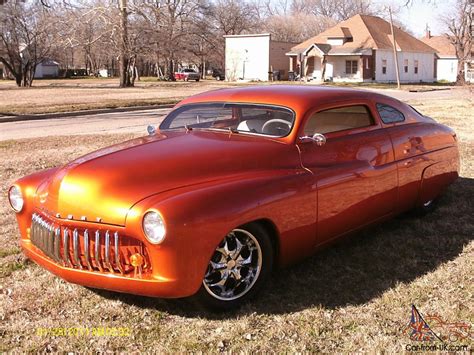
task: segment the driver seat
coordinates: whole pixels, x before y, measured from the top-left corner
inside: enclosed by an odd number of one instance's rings
[[[237,127],[237,130],[250,132],[257,133],[262,133],[262,127],[263,125],[266,121],[266,119],[250,119],[252,120],[247,120],[241,121]]]

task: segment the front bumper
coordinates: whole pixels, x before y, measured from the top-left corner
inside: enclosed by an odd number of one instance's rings
[[[73,269],[60,265],[47,257],[27,239],[21,239],[20,244],[26,256],[45,269],[69,282],[89,287],[139,295],[156,297],[171,298],[176,298],[189,296],[189,290],[186,284],[176,279],[170,279],[155,275],[145,275],[141,278],[137,278],[122,276],[118,274],[102,273],[93,271]]]

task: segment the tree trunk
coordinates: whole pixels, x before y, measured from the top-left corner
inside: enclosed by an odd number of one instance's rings
[[[174,61],[171,57],[171,59],[169,59],[169,65],[168,80],[171,81],[176,81],[174,74]]]
[[[120,87],[130,87],[134,85],[130,79],[129,70],[130,62],[128,46],[128,21],[127,0],[119,0],[121,23],[120,29],[121,31],[120,46],[120,61],[119,65],[120,77]]]
[[[458,65],[458,71],[456,79],[456,85],[462,86],[466,84],[465,75],[465,61],[463,60],[459,60]]]

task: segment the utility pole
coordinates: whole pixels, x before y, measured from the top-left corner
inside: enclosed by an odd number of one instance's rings
[[[128,65],[129,61],[128,50],[128,19],[127,0],[119,0],[120,18],[120,37],[119,42],[120,53],[119,60],[120,82],[120,87],[127,87],[132,86],[130,79],[130,76],[128,72]]]
[[[396,73],[397,81],[397,88],[401,90],[400,77],[399,68],[397,51],[396,44],[396,40],[395,36],[393,23],[392,12],[391,8],[389,5],[390,22],[392,37],[393,41],[392,45],[393,47],[393,52],[395,64]]]

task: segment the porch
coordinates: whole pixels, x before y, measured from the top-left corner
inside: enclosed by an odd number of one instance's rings
[[[288,53],[290,72],[294,72],[294,78],[306,81],[325,82],[323,81],[344,82],[358,82],[371,81],[375,80],[375,53],[371,50],[366,50],[362,51],[337,48],[327,45],[320,45],[314,44],[304,51],[298,53],[292,52]]]

